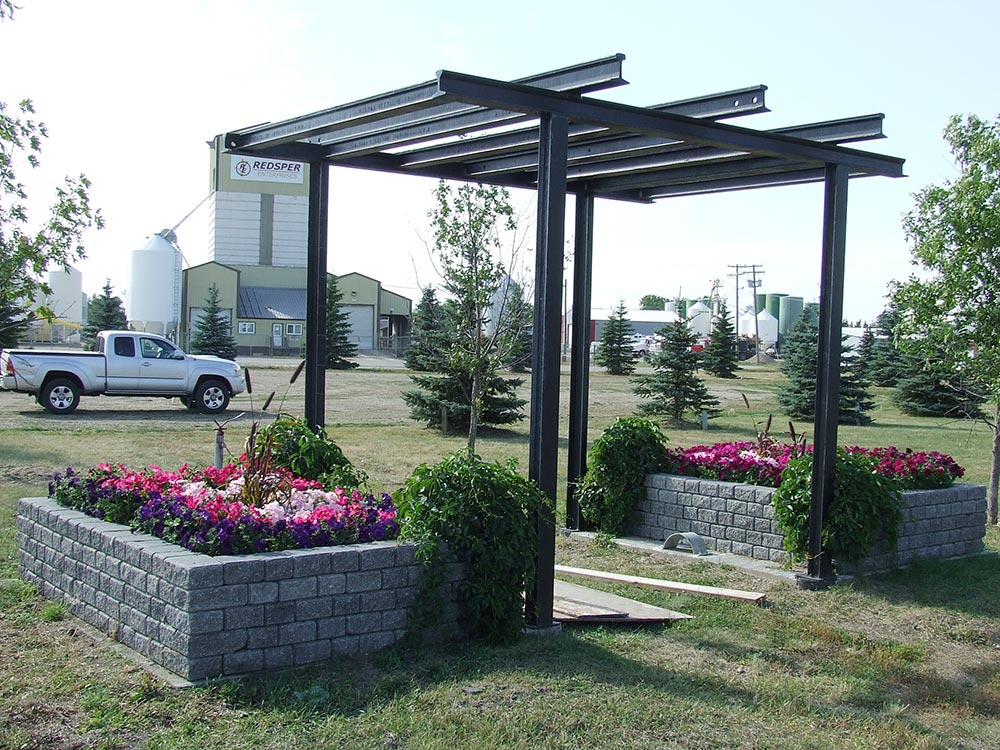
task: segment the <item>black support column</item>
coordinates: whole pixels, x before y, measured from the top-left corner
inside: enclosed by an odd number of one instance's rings
[[[576,196],[575,217],[574,266],[570,387],[567,485],[566,492],[566,527],[572,529],[582,529],[582,520],[575,492],[577,482],[586,470],[590,351],[590,329],[592,278],[594,195],[587,193],[581,193]]]
[[[551,506],[540,511],[537,524],[538,542],[535,589],[528,594],[527,613],[530,624],[540,628],[552,626],[555,544],[555,507],[558,463],[558,417],[560,382],[560,327],[566,191],[568,120],[562,116],[543,113],[540,120],[537,226],[533,356],[530,403],[531,415],[529,446],[529,476],[551,501]]]
[[[329,174],[329,166],[321,161],[309,162],[309,191],[308,210],[306,316],[305,418],[311,427],[322,427],[325,423],[326,296],[327,276],[327,237]]]
[[[824,588],[834,580],[829,555],[822,550],[822,528],[833,496],[838,426],[843,298],[846,239],[846,220],[848,168],[842,165],[827,164],[825,172],[825,195],[821,275],[814,458],[812,472],[811,506],[809,528],[809,555],[807,576],[799,576],[799,584],[806,588]]]

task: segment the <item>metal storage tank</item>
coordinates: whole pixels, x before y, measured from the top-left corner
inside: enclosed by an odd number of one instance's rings
[[[768,293],[765,295],[766,299],[765,309],[778,321],[780,326],[780,300],[788,295],[784,293]]]
[[[769,312],[766,309],[759,312],[757,316],[757,323],[758,335],[762,350],[766,349],[770,346],[775,345],[778,339],[778,320]]]
[[[764,293],[754,293],[754,300],[755,304],[754,309],[754,313],[756,314],[767,308],[766,307],[766,298],[768,296]]]
[[[176,235],[170,230],[164,230],[149,237],[144,247],[132,251],[130,284],[125,296],[126,313],[130,323],[135,329],[165,335],[172,338],[176,336],[180,313],[182,255],[176,243]]]
[[[803,311],[804,304],[803,297],[785,296],[780,299],[779,304],[778,327],[779,341],[787,334]]]
[[[675,312],[677,312],[679,316],[683,317],[687,317],[688,301],[684,299],[678,299],[675,306]]]
[[[710,335],[712,325],[711,312],[708,306],[701,302],[697,302],[688,308],[687,313],[689,320],[689,326],[691,330],[696,336],[703,337]]]
[[[57,319],[75,324],[82,324],[84,320],[83,307],[82,278],[81,272],[70,266],[64,266],[57,270],[48,271],[48,283],[51,288],[52,293],[47,299]]]
[[[742,314],[738,320],[738,334],[741,336],[755,336],[756,332],[756,317],[752,312],[748,311]]]

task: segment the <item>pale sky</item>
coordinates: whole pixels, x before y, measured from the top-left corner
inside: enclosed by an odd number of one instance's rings
[[[1000,4],[983,0],[812,3],[723,0],[705,3],[552,1],[331,3],[320,0],[175,0],[169,3],[128,0],[22,0],[14,19],[0,24],[0,99],[11,107],[28,96],[51,133],[42,153],[43,169],[21,173],[38,204],[37,221],[62,175],[84,173],[93,181],[92,200],[103,212],[108,227],[87,237],[88,259],[80,264],[86,292],[98,292],[107,276],[127,296],[130,251],[144,245],[146,236],[177,224],[209,194],[207,141],[218,133],[310,112],[431,79],[439,68],[508,80],[619,52],[625,54],[624,75],[630,85],[594,95],[635,105],[649,105],[764,83],[771,112],[730,121],[759,130],[883,111],[886,140],[855,144],[863,149],[905,158],[907,178],[851,180],[849,193],[845,318],[871,320],[883,309],[886,284],[912,272],[900,222],[918,189],[955,176],[941,132],[953,112],[996,118]],[[723,295],[734,301],[730,265],[757,263],[764,268],[762,291],[818,298],[823,187],[815,185],[666,200],[651,206],[596,202],[593,307],[610,307],[622,299],[633,309],[645,293],[693,297],[709,294],[713,279],[721,279]],[[416,300],[419,284],[436,283],[422,242],[433,184],[426,180],[335,168],[332,174],[329,267],[335,273],[361,272]],[[206,241],[204,219],[197,213],[177,229],[180,247],[191,263],[203,261]],[[516,193],[515,202],[533,212],[533,195]]]

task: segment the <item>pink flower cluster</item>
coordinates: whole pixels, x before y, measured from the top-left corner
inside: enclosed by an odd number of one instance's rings
[[[778,486],[788,460],[800,454],[801,448],[769,440],[762,443],[743,441],[720,443],[668,450],[666,458],[666,470],[673,474],[768,486]],[[964,475],[964,469],[956,463],[952,457],[936,451],[925,452],[893,447],[871,448],[851,446],[846,451],[865,455],[871,458],[878,473],[899,481],[904,489],[921,489],[950,486],[954,481]],[[804,448],[806,453],[812,453],[812,446]]]

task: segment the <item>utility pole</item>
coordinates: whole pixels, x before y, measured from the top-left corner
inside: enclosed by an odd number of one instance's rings
[[[739,300],[740,277],[750,274],[751,278],[747,283],[752,292],[754,301],[751,307],[753,311],[755,324],[755,342],[756,362],[760,363],[760,355],[759,324],[757,319],[756,300],[756,291],[761,285],[763,281],[756,277],[764,272],[761,264],[738,264],[727,266],[735,271],[728,276],[735,278],[736,332],[738,352],[739,334],[739,319],[740,315]]]

